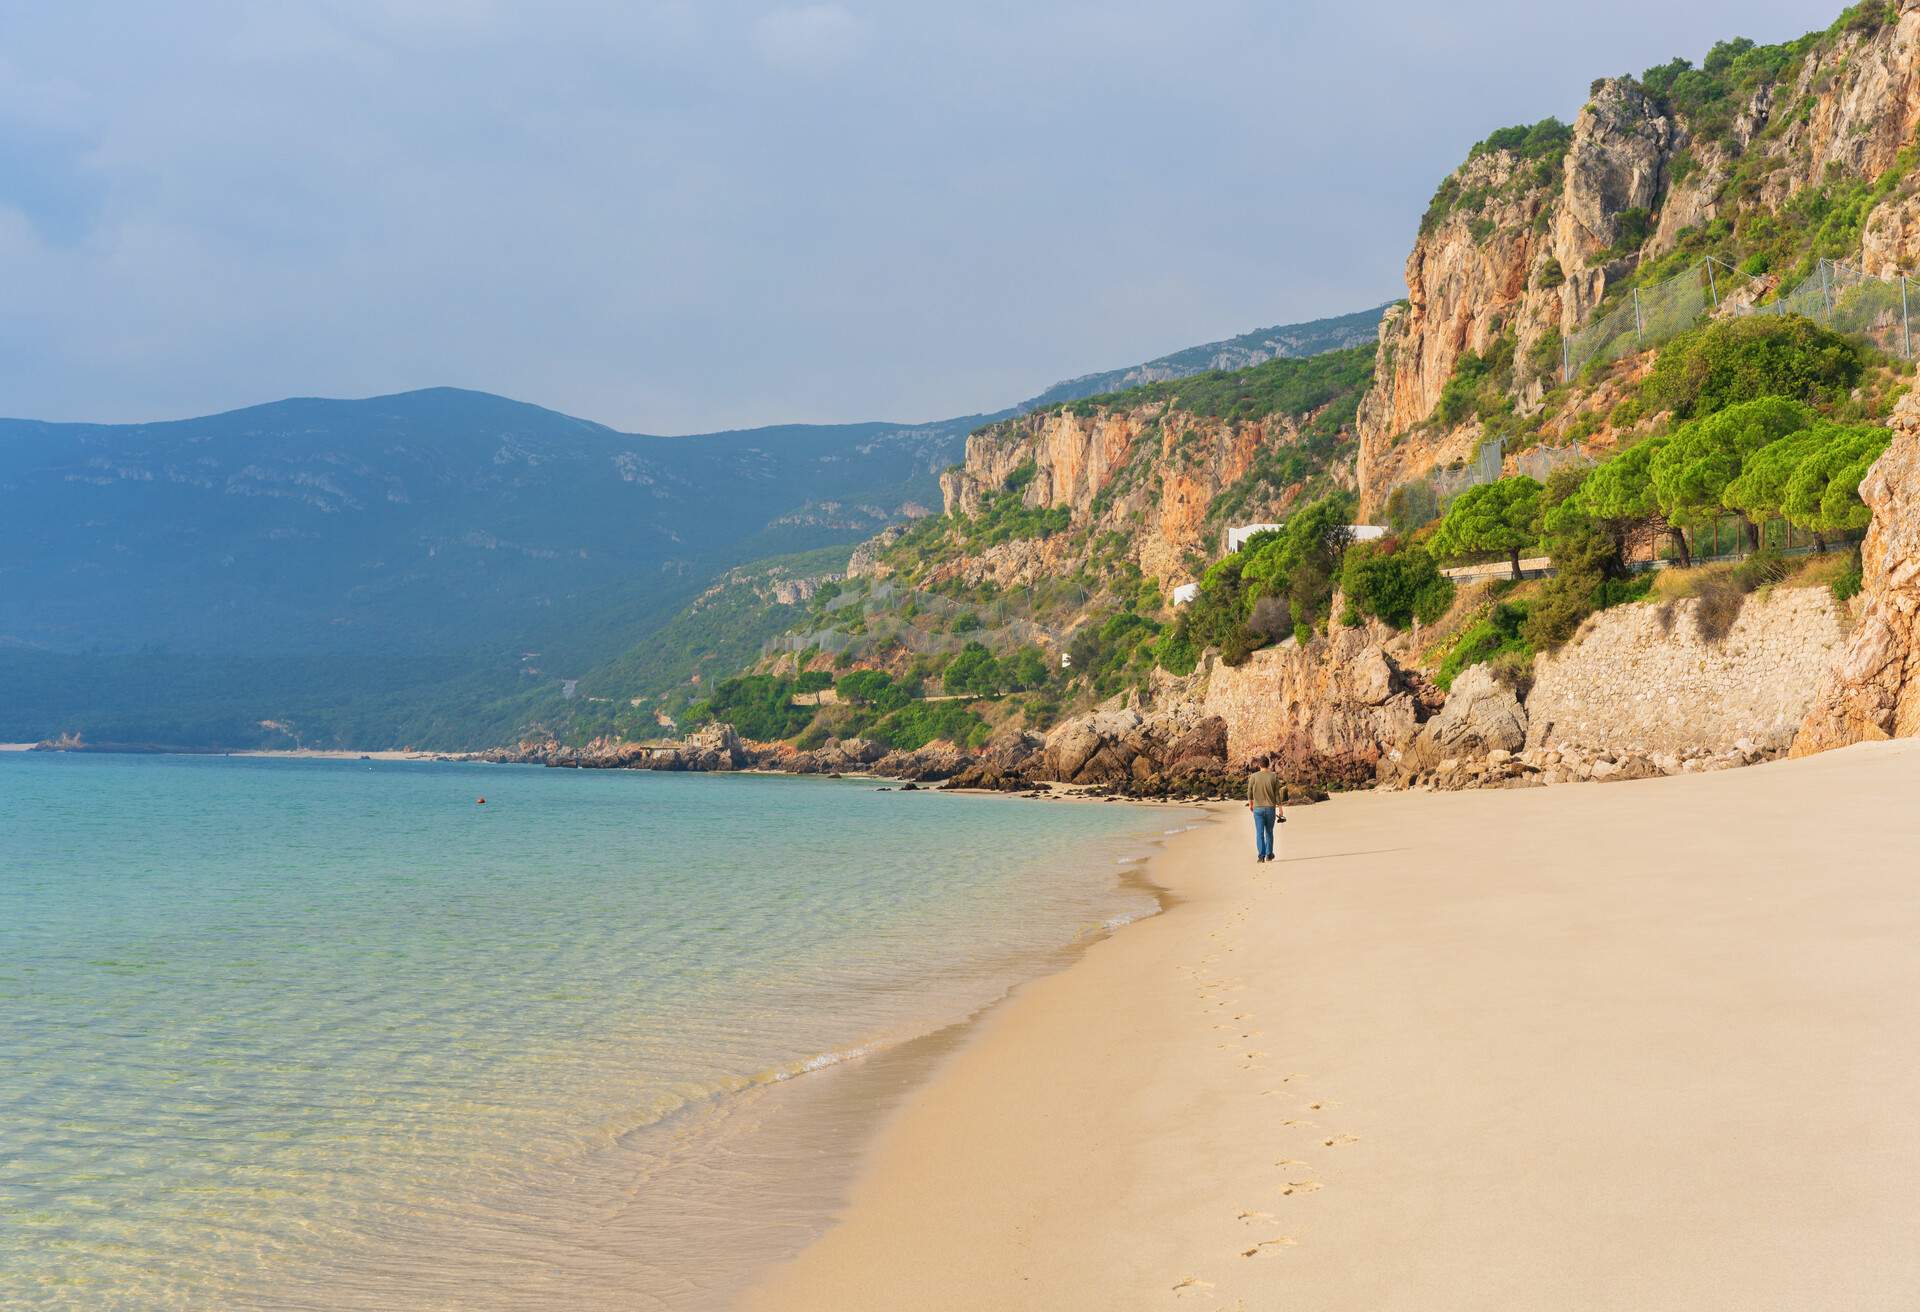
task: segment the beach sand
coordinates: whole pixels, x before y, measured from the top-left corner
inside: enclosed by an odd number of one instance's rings
[[[1174,840],[1152,871],[1176,902],[1166,914],[1128,928],[994,1010],[890,1116],[835,1227],[747,1300],[754,1312],[968,1309],[1688,1309],[1915,1308],[1920,1297],[1920,743],[1903,741],[1752,769],[1631,783],[1478,793],[1355,795],[1291,813],[1280,862],[1256,867],[1243,810]]]

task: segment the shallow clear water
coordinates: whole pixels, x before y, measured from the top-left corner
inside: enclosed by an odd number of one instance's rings
[[[0,754],[0,1307],[262,1307],[697,1306],[727,1285],[717,1247],[742,1255],[818,1226],[827,1131],[780,1101],[851,1075],[794,1076],[927,1033],[988,1003],[1059,947],[1152,904],[1115,877],[1170,817],[1133,808],[878,791],[860,782],[406,763]]]

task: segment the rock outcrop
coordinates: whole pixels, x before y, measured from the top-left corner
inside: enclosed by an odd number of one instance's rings
[[[1477,757],[1496,751],[1515,753],[1526,745],[1528,714],[1514,688],[1487,663],[1471,667],[1456,678],[1441,710],[1424,724],[1409,748],[1409,754],[1437,761],[1450,757]]]
[[[1330,634],[1302,644],[1293,639],[1255,653],[1241,666],[1215,666],[1199,708],[1205,716],[1218,717],[1226,727],[1229,760],[1239,765],[1255,755],[1278,752],[1290,762],[1289,770],[1343,782],[1356,773],[1369,777],[1381,757],[1407,745],[1439,702],[1438,694],[1416,676],[1402,669],[1386,650],[1389,631],[1371,621],[1365,627],[1335,627]]]
[[[863,771],[886,756],[888,749],[868,738],[833,738],[818,748],[800,753],[779,763],[779,768],[787,772],[803,774],[839,774]]]
[[[1039,777],[1067,784],[1113,784],[1157,772],[1174,761],[1176,744],[1184,751],[1203,718],[1190,703],[1177,703],[1169,709],[1144,713],[1132,708],[1106,709],[1065,721],[1048,733],[1040,754]]]
[[[1862,547],[1862,583],[1859,620],[1843,653],[1819,688],[1793,742],[1792,755],[1801,756],[1857,742],[1920,735],[1920,398],[1910,394],[1895,412],[1892,443],[1870,470],[1859,492],[1874,514]]]

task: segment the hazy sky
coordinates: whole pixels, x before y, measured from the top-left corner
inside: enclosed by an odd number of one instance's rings
[[[1492,127],[1577,111],[1594,76],[1638,70],[1735,34],[1777,41],[1832,21],[1841,0],[1623,0],[1570,6],[1530,0],[1183,0],[775,3],[654,0],[170,0],[0,0],[0,416],[122,420],[184,416],[297,394],[363,395],[442,383],[487,389],[641,432],[684,432],[789,420],[930,419],[999,407],[1065,378],[1262,326],[1357,309],[1402,295],[1401,270],[1419,215],[1438,180]]]

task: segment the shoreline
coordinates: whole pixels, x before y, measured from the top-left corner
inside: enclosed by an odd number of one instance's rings
[[[1254,867],[1232,805],[1207,808],[1225,821],[1171,837],[1143,873],[1178,903],[1105,938],[988,1011],[880,1127],[836,1225],[739,1304],[754,1312],[860,1307],[1094,1309],[1173,1306],[1366,1308],[1907,1306],[1920,1292],[1920,1258],[1905,1239],[1920,1218],[1920,1132],[1902,1110],[1920,1093],[1920,1060],[1907,1054],[1920,1014],[1920,908],[1906,872],[1920,822],[1902,802],[1920,785],[1920,744],[1895,742],[1743,770],[1585,788],[1345,795],[1296,815],[1275,865]]]

